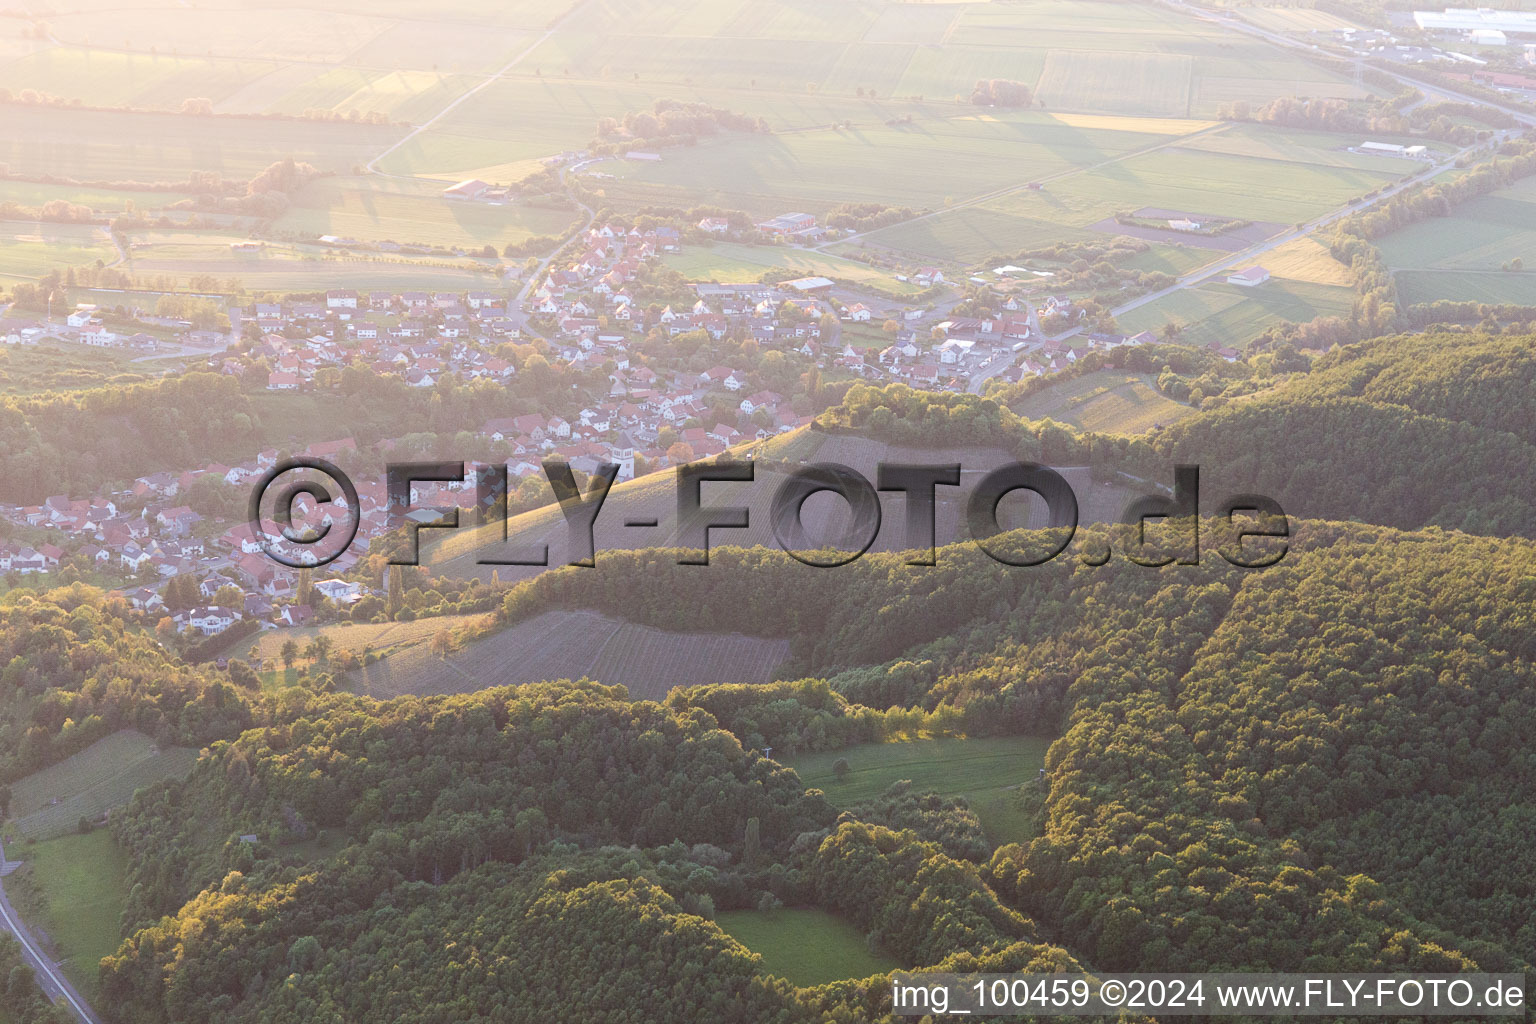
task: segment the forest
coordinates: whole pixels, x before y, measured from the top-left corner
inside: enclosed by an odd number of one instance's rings
[[[182,665],[119,603],[84,585],[0,601],[1,783],[58,760],[125,725],[204,752],[189,775],[142,790],[109,823],[129,862],[120,947],[100,965],[103,1000],[127,1023],[602,1019],[821,1022],[888,1021],[883,976],[796,988],[716,922],[723,912],[813,908],[851,924],[880,955],[909,969],[1109,971],[1527,971],[1536,957],[1536,886],[1529,837],[1536,810],[1536,542],[1528,539],[1533,360],[1522,338],[1432,333],[1345,347],[1147,438],[1100,437],[1021,419],[999,400],[856,387],[820,426],[910,441],[917,422],[933,445],[983,444],[1125,474],[1189,457],[1236,481],[1272,485],[1294,513],[1288,557],[1253,571],[1217,559],[1160,568],[1066,557],[1026,569],[1001,564],[967,542],[940,548],[934,568],[878,552],[832,571],[812,568],[774,550],[719,548],[709,568],[678,565],[673,551],[606,551],[598,569],[556,569],[507,590],[496,617],[508,624],[554,609],[592,609],[658,628],[791,638],[792,656],[778,681],[760,687],[681,679],[661,703],[631,701],[623,688],[570,680],[382,702],[333,689],[330,676],[263,693],[248,670]],[[798,754],[920,737],[1049,737],[1044,774],[1015,790],[1033,834],[995,846],[965,800],[899,782],[874,797],[837,808],[782,762]],[[1198,378],[1218,368],[1173,352],[1167,371]],[[1237,440],[1264,428],[1269,458],[1246,461]],[[1419,486],[1379,495],[1395,472]]]

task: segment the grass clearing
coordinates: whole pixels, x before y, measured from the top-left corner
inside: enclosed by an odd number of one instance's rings
[[[1035,784],[1051,741],[1040,737],[990,737],[965,739],[951,738],[864,745],[788,758],[783,761],[796,771],[808,788],[821,788],[834,806],[845,807],[875,798],[897,780],[911,780],[915,791],[932,791],[944,796],[963,796],[977,815],[990,840],[997,845],[1026,841],[1032,837],[1031,818],[1018,801],[1018,787]],[[843,781],[837,778],[832,765],[845,757],[851,769]]]
[[[198,751],[191,748],[160,748],[150,737],[132,730],[123,730],[106,737],[60,763],[34,773],[14,784],[11,809],[15,828],[25,837],[46,838],[74,831],[82,817],[94,821],[109,810],[127,803],[136,790],[168,778],[184,776],[197,760]]]
[[[886,955],[871,953],[865,936],[852,923],[822,910],[811,908],[787,908],[768,912],[744,910],[721,912],[715,920],[722,929],[761,958],[763,973],[783,978],[800,987],[812,987],[847,979],[860,979],[901,970],[902,964]]]
[[[125,905],[127,857],[106,829],[84,835],[76,834],[20,845],[8,850],[7,857],[23,861],[25,866],[8,880],[20,883],[6,887],[16,896],[17,908],[31,927],[44,933],[40,940],[56,954],[67,977],[89,1000],[98,994],[98,966],[101,959],[115,952],[120,944],[121,920]]]
[[[1194,412],[1191,407],[1166,397],[1154,389],[1155,378],[1150,375],[1110,370],[1102,370],[1052,385],[1029,396],[1014,407],[1015,412],[1031,420],[1049,419],[1085,430],[1123,434],[1140,434],[1159,426],[1166,426]]]

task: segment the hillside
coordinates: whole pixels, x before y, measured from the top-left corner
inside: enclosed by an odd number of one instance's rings
[[[464,649],[437,656],[421,644],[353,671],[350,676],[358,691],[383,700],[406,694],[428,695],[474,692],[493,679],[499,685],[518,685],[546,680],[589,678],[608,685],[623,685],[635,700],[661,700],[673,686],[702,682],[766,683],[789,654],[790,641],[722,634],[667,632],[592,613],[551,611],[469,643]]]

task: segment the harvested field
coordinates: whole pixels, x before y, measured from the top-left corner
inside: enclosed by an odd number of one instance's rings
[[[409,694],[463,693],[491,687],[565,678],[591,678],[604,683],[625,685],[634,699],[660,700],[674,686],[710,683],[766,683],[790,654],[790,641],[729,634],[677,634],[584,611],[549,611],[441,658],[420,646],[359,669],[352,675],[359,691],[384,699]]]

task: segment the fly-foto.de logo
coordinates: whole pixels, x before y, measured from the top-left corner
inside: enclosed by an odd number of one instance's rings
[[[855,469],[834,462],[787,467],[772,493],[768,516],[773,538],[781,549],[805,565],[827,568],[849,564],[867,553],[881,536],[882,493],[893,495],[902,508],[905,527],[900,547],[911,566],[937,566],[939,502],[959,497],[968,538],[997,563],[1022,567],[1040,565],[1061,555],[1076,538],[1080,504],[1069,482],[1056,470],[1034,463],[1014,462],[989,470],[966,491],[961,464],[880,463],[873,481]],[[1171,494],[1136,498],[1124,509],[1117,543],[1128,560],[1150,567],[1199,564],[1203,518],[1221,534],[1215,552],[1231,565],[1262,569],[1280,562],[1288,550],[1289,521],[1279,503],[1266,496],[1246,493],[1227,497],[1213,509],[1201,509],[1199,467],[1177,465]],[[340,557],[355,541],[365,514],[357,487],[344,471],[320,458],[293,458],[277,464],[260,479],[251,494],[249,518],[253,536],[270,558],[290,568],[320,567]],[[460,527],[460,508],[417,507],[412,495],[424,485],[470,487],[481,525],[501,525],[501,538],[489,540],[477,564],[489,566],[549,566],[551,559],[548,543],[528,544],[508,535],[508,467],[463,462],[405,462],[386,465],[382,532],[405,530],[409,550],[390,564],[418,565],[422,530],[452,530]],[[759,465],[753,461],[709,460],[677,466],[675,480],[676,523],[666,546],[677,550],[678,564],[708,566],[711,543],[729,543],[729,532],[752,529],[751,507],[710,500],[709,485],[755,485]],[[595,528],[620,469],[616,463],[598,463],[583,487],[569,462],[543,461],[544,476],[564,518],[568,540],[565,565],[592,567],[596,564]],[[1041,543],[1022,547],[1000,513],[1005,499],[1022,491],[1043,502],[1047,520],[1037,528]],[[819,494],[835,495],[846,507],[835,536],[814,537],[806,522],[806,503]],[[1098,542],[1078,552],[1084,564],[1103,565],[1114,556],[1110,543]],[[660,517],[652,515],[623,519],[628,529],[661,529]],[[295,511],[303,512],[303,525],[295,525]]]

